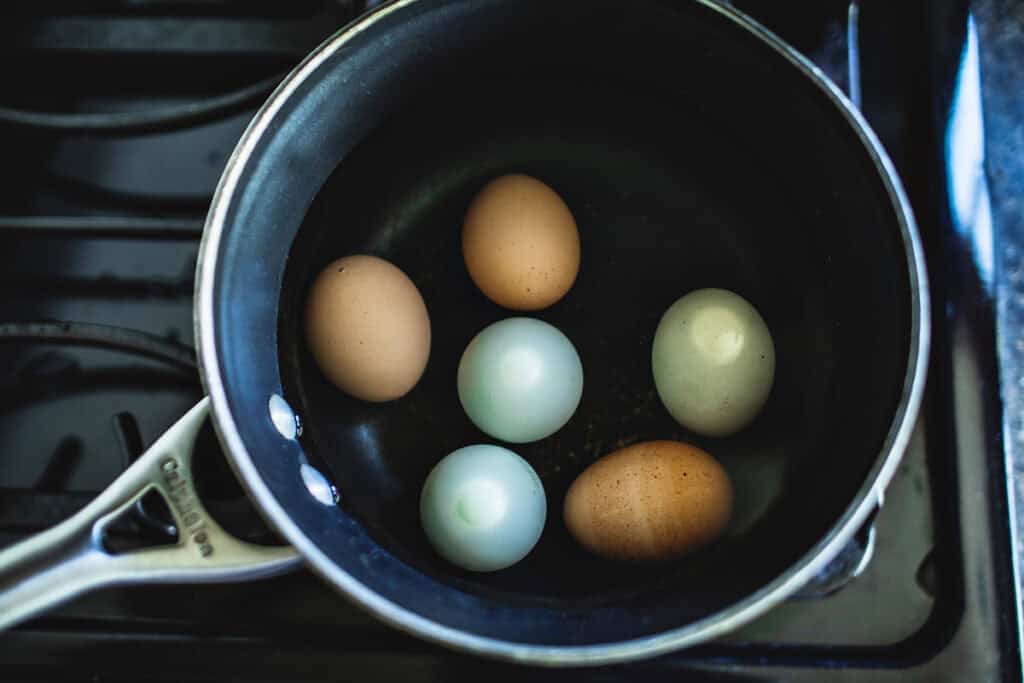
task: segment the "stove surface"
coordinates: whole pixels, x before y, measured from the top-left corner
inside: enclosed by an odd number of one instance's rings
[[[221,169],[248,120],[280,75],[363,7],[353,2],[310,0],[280,3],[221,0],[111,0],[100,3],[51,0],[14,5],[21,11],[0,24],[5,62],[28,66],[10,70],[0,105],[0,135],[10,170],[0,200],[0,353],[6,371],[0,407],[0,547],[54,524],[84,505],[202,395],[191,357],[193,270],[204,213]],[[901,172],[925,242],[933,293],[933,351],[926,401],[912,442],[874,523],[847,558],[860,572],[847,583],[823,581],[742,629],[712,644],[636,664],[568,673],[608,680],[922,680],[1021,680],[1022,671],[1012,516],[997,363],[992,228],[975,196],[974,211],[964,211],[960,188],[977,181],[976,163],[959,152],[982,132],[978,71],[993,25],[974,20],[966,4],[957,2],[822,2],[804,6],[749,0],[735,3],[806,54],[859,103]],[[383,680],[434,681],[476,675],[562,679],[566,671],[532,670],[467,657],[414,640],[369,618],[305,570],[248,584],[119,588],[88,595],[0,636],[0,680],[318,680],[357,676]],[[213,513],[229,530],[252,540],[272,538],[236,484],[208,427],[198,446],[198,480]],[[77,343],[90,334],[111,337],[103,327],[49,325],[43,339],[28,341],[33,329],[13,323],[47,320],[125,327],[148,334],[149,355]],[[114,545],[166,541],[170,533],[161,507],[149,499],[111,533]],[[999,2],[978,2],[981,20],[1006,19]]]

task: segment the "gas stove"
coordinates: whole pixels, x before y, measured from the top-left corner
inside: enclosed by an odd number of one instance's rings
[[[872,526],[815,585],[744,628],[708,645],[643,662],[586,671],[530,670],[469,657],[417,641],[372,620],[306,571],[246,584],[119,588],[85,596],[0,636],[0,680],[309,681],[358,676],[375,680],[432,681],[479,675],[550,679],[589,676],[607,680],[982,681],[1021,681],[1020,606],[1015,571],[1012,466],[1003,443],[1004,407],[1000,397],[992,215],[982,162],[980,62],[995,28],[976,19],[999,20],[1001,3],[948,1],[779,3],[747,0],[734,3],[807,55],[858,103],[890,153],[907,187],[927,251],[933,295],[933,350],[926,400],[912,443]],[[0,97],[0,138],[8,171],[0,198],[0,384],[0,547],[57,523],[84,505],[202,396],[192,346],[192,283],[205,210],[224,163],[252,114],[283,74],[325,37],[373,3],[296,0],[287,4],[228,0],[48,0],[14,5],[0,26],[8,86]],[[274,538],[240,491],[208,428],[197,446],[197,480],[213,514],[232,532],[256,541]],[[114,549],[165,542],[176,533],[158,499],[147,498],[113,528],[107,543]]]

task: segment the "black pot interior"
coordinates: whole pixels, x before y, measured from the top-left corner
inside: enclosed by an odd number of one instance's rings
[[[476,634],[532,644],[594,644],[647,636],[696,621],[737,603],[782,574],[829,532],[856,496],[877,461],[904,387],[911,331],[910,279],[897,213],[863,143],[823,91],[782,56],[713,9],[691,3],[532,2],[489,0],[482,2],[421,2],[386,14],[326,61],[286,104],[257,147],[231,209],[218,267],[216,337],[229,401],[254,466],[298,526],[338,567],[370,590],[432,621]],[[471,424],[456,398],[456,366],[466,344],[484,325],[514,314],[491,303],[473,286],[462,263],[459,240],[462,216],[471,197],[488,179],[513,170],[539,177],[560,192],[578,220],[583,250],[580,277],[566,298],[536,316],[564,330],[580,352],[585,374],[583,400],[571,422],[549,439],[512,448],[533,464],[545,484],[549,513],[542,540],[523,563],[491,575],[463,572],[435,556],[421,531],[416,504],[425,475],[442,456],[463,445],[494,442]],[[699,444],[725,464],[736,486],[736,513],[727,535],[712,547],[667,567],[636,569],[596,560],[575,546],[560,517],[567,485],[590,463],[615,447],[645,439],[679,439]],[[399,265],[419,287],[430,311],[434,341],[427,373],[410,395],[391,404],[368,404],[349,398],[326,382],[306,351],[300,320],[306,288],[327,261],[351,253],[375,253]],[[777,349],[776,383],[766,409],[753,426],[732,438],[702,438],[675,424],[657,399],[650,370],[650,344],[660,315],[677,297],[702,287],[728,287],[750,300],[768,321]],[[280,389],[305,422],[301,448],[338,485],[340,507],[323,507],[301,486],[298,446],[283,444],[266,419],[266,397]]]

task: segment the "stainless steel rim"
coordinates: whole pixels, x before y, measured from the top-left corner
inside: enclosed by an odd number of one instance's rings
[[[794,593],[830,562],[865,521],[894,474],[909,441],[922,400],[930,345],[930,302],[922,247],[909,203],[890,159],[858,110],[818,68],[761,25],[737,11],[706,0],[697,0],[778,52],[816,84],[835,105],[859,137],[884,182],[899,223],[907,257],[911,289],[911,341],[903,394],[878,459],[866,482],[833,530],[778,579],[732,606],[702,620],[649,637],[589,646],[552,646],[527,644],[485,637],[440,625],[380,596],[340,569],[306,536],[272,494],[257,471],[242,440],[228,404],[215,345],[214,328],[214,294],[217,277],[216,265],[225,227],[225,219],[243,171],[261,137],[282,106],[317,68],[350,40],[385,17],[421,0],[400,0],[383,7],[338,32],[322,44],[285,79],[254,117],[230,158],[216,190],[206,222],[197,264],[195,325],[201,371],[220,438],[248,492],[271,522],[304,557],[314,570],[365,609],[392,626],[422,638],[471,653],[520,662],[552,666],[595,665],[631,660],[668,652],[715,638],[755,619]]]

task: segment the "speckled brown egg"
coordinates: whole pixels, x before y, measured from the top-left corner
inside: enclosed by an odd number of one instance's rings
[[[648,441],[629,446],[602,457],[581,473],[569,488],[564,504],[564,519],[567,527],[576,540],[589,551],[607,559],[629,562],[662,562],[681,557],[696,550],[717,538],[727,526],[732,513],[733,489],[728,473],[712,456],[695,446],[675,441]]]
[[[522,311],[535,311],[548,307],[563,297],[573,285],[580,266],[580,239],[574,217],[561,197],[548,185],[530,176],[514,174],[500,177],[488,183],[473,200],[466,214],[462,236],[463,256],[472,280],[489,299],[506,308]]]
[[[367,255],[352,255],[333,261],[318,276],[308,292],[305,311],[305,331],[307,344],[319,367],[331,382],[353,397],[373,402],[394,400],[408,393],[422,376],[429,356],[431,341],[430,323],[424,300],[414,283],[397,267],[384,259]]]

